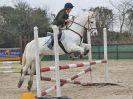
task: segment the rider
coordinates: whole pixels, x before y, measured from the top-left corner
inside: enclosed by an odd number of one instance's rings
[[[72,21],[69,19],[69,14],[74,6],[70,3],[66,3],[63,9],[59,11],[52,24],[55,25],[56,25],[60,28],[66,25],[70,22]],[[46,46],[51,49],[52,49],[54,43],[54,39],[52,37],[51,42]],[[61,33],[59,33],[58,38],[59,41],[61,37]]]

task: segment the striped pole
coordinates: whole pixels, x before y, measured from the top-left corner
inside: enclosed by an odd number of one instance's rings
[[[78,83],[76,84],[80,83],[79,84],[82,82],[76,81],[78,82],[74,81],[76,82],[70,82],[72,81],[84,74],[85,74],[90,71],[91,71],[91,68],[89,67],[88,66],[86,70],[85,68],[85,70],[80,72],[76,75],[73,76],[65,81],[61,83],[61,87],[62,86],[66,83],[69,82],[74,83]],[[52,86],[52,87],[46,90],[47,91],[42,91],[42,96],[44,96],[53,90],[56,89],[56,86]],[[104,61],[99,61],[91,62],[91,65],[95,65],[97,63],[106,63],[107,61],[102,60]],[[89,85],[93,83],[91,83],[82,83],[84,85]],[[45,80],[45,78],[41,77],[42,80]],[[75,67],[77,66],[72,66]],[[69,69],[69,68],[68,67],[68,69]],[[47,80],[48,80],[48,79],[47,78]]]
[[[0,66],[0,74],[4,74],[13,73],[20,73],[20,71],[21,67],[15,66]]]
[[[16,66],[0,66],[0,69],[20,69],[22,67]]]
[[[71,81],[79,77],[84,74],[85,74],[90,71],[91,71],[90,67],[88,67],[83,71],[82,71],[68,79],[67,80]],[[43,96],[55,89],[56,89],[56,86],[52,86],[52,87],[46,90],[47,91],[42,91],[42,96]],[[61,85],[62,87],[65,83],[66,85],[66,82],[62,82]]]
[[[72,68],[76,68],[88,66],[97,64],[102,63],[107,63],[107,61],[105,60],[100,60],[96,61],[86,62],[75,64],[68,64],[60,66],[59,67],[60,70],[68,69]],[[46,72],[55,70],[55,67],[51,66],[53,67],[47,67],[41,68],[41,72]]]
[[[60,82],[63,83],[68,83],[73,84],[84,85],[88,86],[92,84],[93,83],[87,83],[89,82],[85,83],[87,82],[83,82],[75,80],[73,81],[64,79],[60,79]],[[46,81],[50,81],[55,82],[57,80],[55,78],[45,77],[41,77],[41,80]]]
[[[1,61],[0,64],[20,64],[20,61]]]
[[[0,74],[4,74],[15,73],[20,73],[20,70],[0,70]]]

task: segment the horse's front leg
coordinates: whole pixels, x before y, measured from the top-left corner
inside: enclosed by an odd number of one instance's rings
[[[91,45],[90,44],[82,43],[81,46],[82,47],[84,48],[84,55],[87,55],[88,54],[90,49],[91,49]]]
[[[73,52],[79,55],[84,55],[84,48],[80,46],[74,44],[72,45],[70,46],[72,47],[68,47],[67,51],[69,52]]]

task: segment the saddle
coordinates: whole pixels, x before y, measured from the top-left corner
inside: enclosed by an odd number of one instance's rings
[[[62,31],[60,30],[59,29],[58,39],[59,41],[62,35]],[[47,36],[51,36],[51,38],[53,38],[54,34],[51,32],[47,32]]]
[[[54,37],[53,33],[49,32],[47,32],[47,36],[51,36],[51,42],[46,46],[50,49],[53,49],[54,42],[54,38],[53,35]],[[59,29],[58,39],[58,43],[59,43],[62,35],[62,31],[60,30]]]

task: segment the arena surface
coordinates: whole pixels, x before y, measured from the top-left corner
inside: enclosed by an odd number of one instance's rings
[[[73,99],[133,99],[133,60],[111,60],[108,62],[109,66],[109,82],[111,83],[120,84],[117,86],[110,86],[112,85],[104,86],[84,86],[69,84],[65,84],[62,88],[62,95],[68,96],[72,98]],[[23,85],[20,89],[16,87],[19,79],[20,74],[15,73],[13,74],[0,74],[0,99],[20,99],[20,95],[27,90],[27,83],[29,78],[27,77],[25,77],[25,81]],[[93,78],[93,82],[104,82],[104,65],[98,64],[100,65],[93,66],[93,70],[92,72]],[[76,74],[82,70],[84,70],[85,67],[81,67],[83,68],[65,70],[61,71],[61,78],[66,78],[71,77],[71,76]],[[77,79],[85,82],[86,81],[90,81],[90,73],[83,75]],[[52,82],[42,82],[42,89],[46,89],[51,87],[49,86],[53,86],[54,83]],[[61,61],[60,64],[76,63],[80,63],[80,61]],[[35,95],[36,93],[36,83],[34,78],[34,85],[32,89],[32,91]],[[46,66],[51,65],[55,62],[42,62],[43,66]],[[50,72],[42,74],[42,75],[47,76],[54,76],[55,74],[51,72]],[[55,91],[52,91],[52,92],[47,95],[54,96],[55,96]]]

